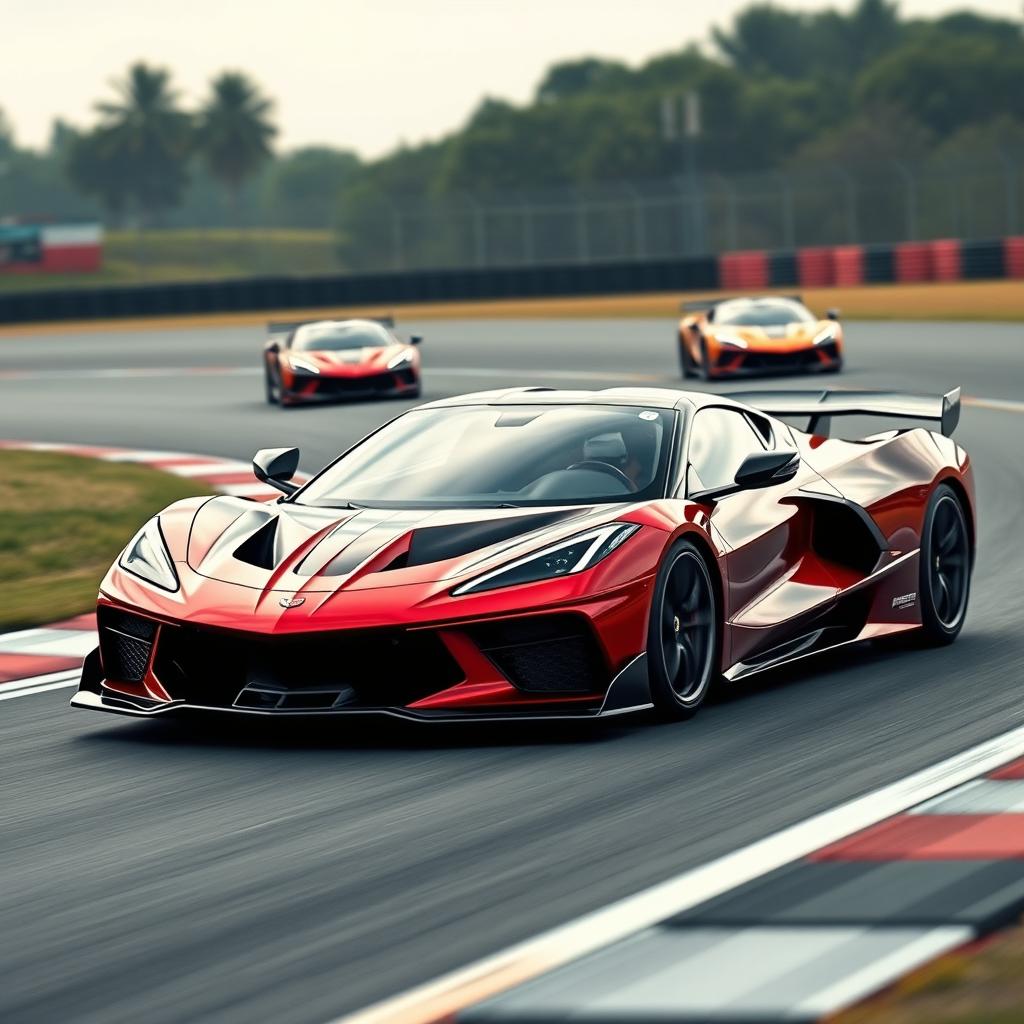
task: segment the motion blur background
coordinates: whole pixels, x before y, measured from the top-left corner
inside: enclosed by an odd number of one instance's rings
[[[727,2],[710,13],[694,4],[642,0],[621,11],[576,0],[555,3],[434,2],[248,4],[179,3],[172,14],[123,0],[108,0],[97,10],[48,2],[18,11],[0,69],[0,260],[0,289],[61,285],[60,270],[75,270],[72,285],[264,274],[309,274],[662,258],[743,249],[1002,237],[1024,232],[1024,38],[1016,0],[976,2],[860,0],[841,9]],[[57,275],[33,272],[33,237],[16,227],[97,222],[103,226],[102,265],[56,266]]]
[[[6,755],[0,798],[0,1020],[5,1024],[180,1024],[184,1022],[319,1024],[417,986],[955,755],[1023,721],[1020,510],[1024,501],[1019,418],[1024,412],[1024,37],[1020,0],[795,0],[782,4],[672,0],[164,0],[5,0],[0,12],[0,654],[38,666],[0,674],[0,742]],[[93,610],[98,579],[140,524],[170,501],[211,485],[132,464],[133,457],[190,466],[210,455],[243,494],[254,449],[294,443],[311,472],[414,401],[361,402],[286,411],[265,401],[261,351],[270,310],[395,311],[401,334],[424,334],[424,399],[512,385],[678,387],[678,294],[798,287],[816,312],[842,306],[847,359],[838,386],[942,393],[962,385],[965,411],[957,436],[977,466],[980,546],[969,620],[955,648],[860,651],[735,687],[679,728],[632,721],[595,733],[327,731],[185,731],[68,712],[68,691],[93,637],[44,627]],[[940,973],[923,1010],[898,1009],[885,1023],[989,1024],[997,984],[1016,1021],[1024,1001],[1023,929],[957,975],[975,986],[963,1015]],[[42,641],[62,644],[59,681],[36,662]],[[110,462],[51,452],[69,441],[108,453]],[[141,320],[132,317],[210,312],[229,317]],[[428,307],[438,297],[505,302]]]

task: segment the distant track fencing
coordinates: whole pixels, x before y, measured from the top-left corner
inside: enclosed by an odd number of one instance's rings
[[[279,276],[143,285],[0,293],[0,323],[12,323],[186,315],[227,312],[363,306],[374,309],[398,304],[472,300],[586,296],[702,290],[755,291],[771,287],[828,287],[890,282],[940,282],[1024,277],[1024,236],[986,240],[946,239],[890,245],[850,245],[774,250],[729,251],[716,256],[524,266],[455,268],[342,275],[294,277]]]
[[[430,198],[377,197],[371,204],[348,211],[339,222],[344,265],[354,271],[645,261],[749,249],[791,250],[811,246],[863,245],[948,238],[976,240],[1024,232],[1024,152],[996,149],[974,153],[971,160],[911,161],[878,156],[869,160],[810,163],[785,170],[613,182],[489,194],[465,192]]]

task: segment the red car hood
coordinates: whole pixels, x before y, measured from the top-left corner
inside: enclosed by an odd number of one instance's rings
[[[196,513],[189,530],[186,552],[171,551],[175,560],[184,560],[198,575],[263,591],[334,592],[342,589],[390,587],[452,579],[472,569],[482,572],[517,555],[613,518],[624,506],[506,509],[422,510],[369,509],[341,510],[286,504],[257,504],[236,498],[222,497],[209,500]]]
[[[538,605],[595,601],[613,606],[621,598],[613,596],[656,570],[671,520],[658,503],[507,509],[445,510],[330,510],[286,504],[261,504],[229,496],[181,501],[159,514],[160,527],[181,581],[177,592],[161,591],[114,564],[101,584],[101,601],[107,600],[164,618],[259,632],[293,632],[422,623],[536,610]],[[616,518],[648,526],[590,570],[549,580],[452,598],[453,587],[526,554]]]

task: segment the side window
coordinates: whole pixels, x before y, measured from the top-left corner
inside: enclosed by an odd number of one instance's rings
[[[732,482],[739,467],[749,454],[764,452],[765,442],[742,412],[721,408],[707,408],[698,411],[692,422],[689,449],[688,489],[692,491],[722,486]]]

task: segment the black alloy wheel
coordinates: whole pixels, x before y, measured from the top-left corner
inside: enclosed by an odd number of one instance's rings
[[[663,717],[684,718],[693,714],[705,700],[718,669],[719,634],[717,597],[708,567],[702,555],[692,543],[683,539],[673,546],[662,565],[655,586],[649,627],[647,655],[652,698],[656,709]]]
[[[948,485],[942,484],[933,492],[926,513],[920,554],[922,621],[926,637],[933,643],[943,644],[952,642],[959,633],[965,620],[970,588],[971,548],[967,521],[960,499]]]

